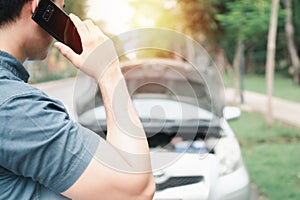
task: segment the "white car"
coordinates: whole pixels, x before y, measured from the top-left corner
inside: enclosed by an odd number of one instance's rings
[[[161,200],[228,200],[246,200],[250,198],[250,184],[248,172],[242,158],[239,144],[234,133],[227,122],[227,120],[239,117],[240,113],[238,109],[226,107],[224,105],[224,89],[213,69],[208,68],[202,71],[185,62],[166,59],[145,59],[122,63],[122,70],[127,82],[128,88],[138,113],[146,131],[151,152],[151,159],[156,185],[156,191],[154,199]],[[81,102],[77,105],[78,122],[105,137],[106,129],[105,111],[99,91],[93,93],[85,96],[95,99],[92,105],[87,101]]]

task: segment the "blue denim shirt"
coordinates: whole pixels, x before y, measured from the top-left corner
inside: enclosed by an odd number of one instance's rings
[[[10,200],[20,199],[24,200],[31,199],[67,199],[59,194],[68,189],[80,176],[86,168],[90,161],[98,145],[100,139],[97,135],[75,123],[71,120],[63,104],[56,100],[52,99],[42,92],[27,83],[29,75],[23,65],[14,57],[4,52],[0,51],[0,158],[0,199]]]

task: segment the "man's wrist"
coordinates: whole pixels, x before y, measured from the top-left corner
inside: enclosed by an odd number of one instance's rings
[[[118,58],[119,58],[114,46],[113,41],[109,39],[107,39],[107,40],[97,46],[88,56],[84,62],[82,67],[81,70],[87,74],[93,77],[98,81],[104,77],[106,76],[107,72],[109,72],[119,63]]]
[[[111,92],[120,84],[125,84],[125,79],[123,75],[119,66],[119,62],[118,61],[114,61],[109,68],[109,69],[104,72],[101,76],[102,77],[98,77],[97,81],[99,85],[101,90],[105,89],[106,90]]]
[[[101,74],[97,79],[98,83],[102,84],[106,82],[113,82],[117,80],[123,79],[123,75],[120,68],[118,59],[117,61],[116,59],[115,61],[113,61],[107,69],[101,73]]]

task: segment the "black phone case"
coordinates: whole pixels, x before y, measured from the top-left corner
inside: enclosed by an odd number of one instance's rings
[[[75,51],[78,55],[82,53],[82,47],[81,40],[76,28],[73,23],[70,19],[68,15],[61,9],[51,0],[41,0],[37,8],[32,17],[32,19],[57,40],[65,44]]]

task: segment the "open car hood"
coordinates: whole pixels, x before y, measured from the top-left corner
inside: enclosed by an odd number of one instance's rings
[[[216,70],[212,67],[197,67],[185,62],[176,60],[156,58],[154,59],[143,59],[120,62],[122,71],[126,80],[128,89],[132,99],[143,99],[152,98],[172,100],[193,105],[201,108],[212,113],[214,116],[221,117],[223,116],[223,109],[225,105],[224,96],[224,88],[220,77]],[[91,78],[85,77],[86,81],[81,81],[82,94],[77,94],[77,98],[75,95],[75,105],[77,117],[79,122],[85,124],[85,123],[81,121],[81,116],[88,111],[103,105],[102,97],[97,85]]]

